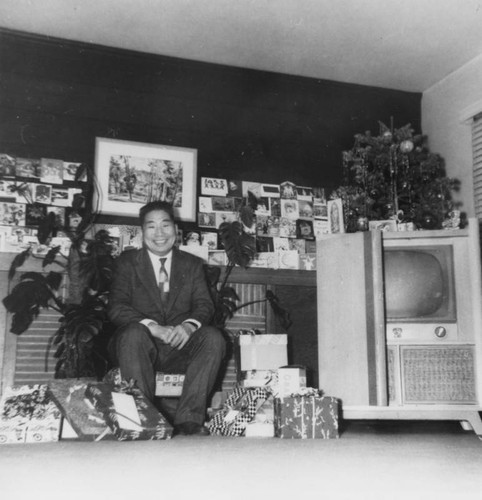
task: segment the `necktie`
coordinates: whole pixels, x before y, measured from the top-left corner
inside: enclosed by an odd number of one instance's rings
[[[160,258],[161,267],[159,274],[159,288],[161,296],[161,301],[164,305],[167,301],[169,290],[169,279],[167,271],[165,267],[165,263],[168,258]]]

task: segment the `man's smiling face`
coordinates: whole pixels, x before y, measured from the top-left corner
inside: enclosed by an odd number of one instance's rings
[[[161,257],[167,255],[175,244],[177,231],[176,225],[167,212],[163,210],[154,210],[146,214],[142,228],[143,232],[143,242],[146,247],[155,254]]]

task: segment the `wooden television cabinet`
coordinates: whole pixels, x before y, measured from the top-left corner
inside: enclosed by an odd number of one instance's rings
[[[482,314],[480,249],[478,222],[471,218],[467,229],[403,232],[385,232],[375,231],[325,236],[317,245],[317,286],[319,386],[326,394],[341,398],[343,419],[425,420],[459,420],[465,429],[472,429],[481,437],[482,423],[479,413],[482,409]],[[426,296],[431,293],[436,296],[424,306]],[[393,250],[397,259],[393,268]],[[390,258],[392,263],[388,273]]]

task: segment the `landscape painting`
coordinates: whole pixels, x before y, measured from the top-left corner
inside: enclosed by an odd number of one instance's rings
[[[97,138],[96,151],[96,175],[99,186],[99,191],[94,201],[96,209],[103,214],[137,216],[140,208],[150,201],[161,200],[172,204],[177,220],[195,221],[196,193],[196,167],[197,153],[195,149],[174,147],[101,138]]]

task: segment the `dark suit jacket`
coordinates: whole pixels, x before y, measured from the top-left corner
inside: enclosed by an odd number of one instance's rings
[[[111,290],[109,295],[108,314],[111,321],[118,327],[131,322],[137,322],[149,318],[163,325],[177,325],[188,319],[195,319],[205,326],[211,319],[214,311],[214,307],[208,289],[204,272],[202,260],[177,248],[173,248],[172,263],[171,267],[169,300],[164,309],[161,304],[159,288],[148,252],[145,248],[138,250],[129,250],[123,253],[117,260]]]

